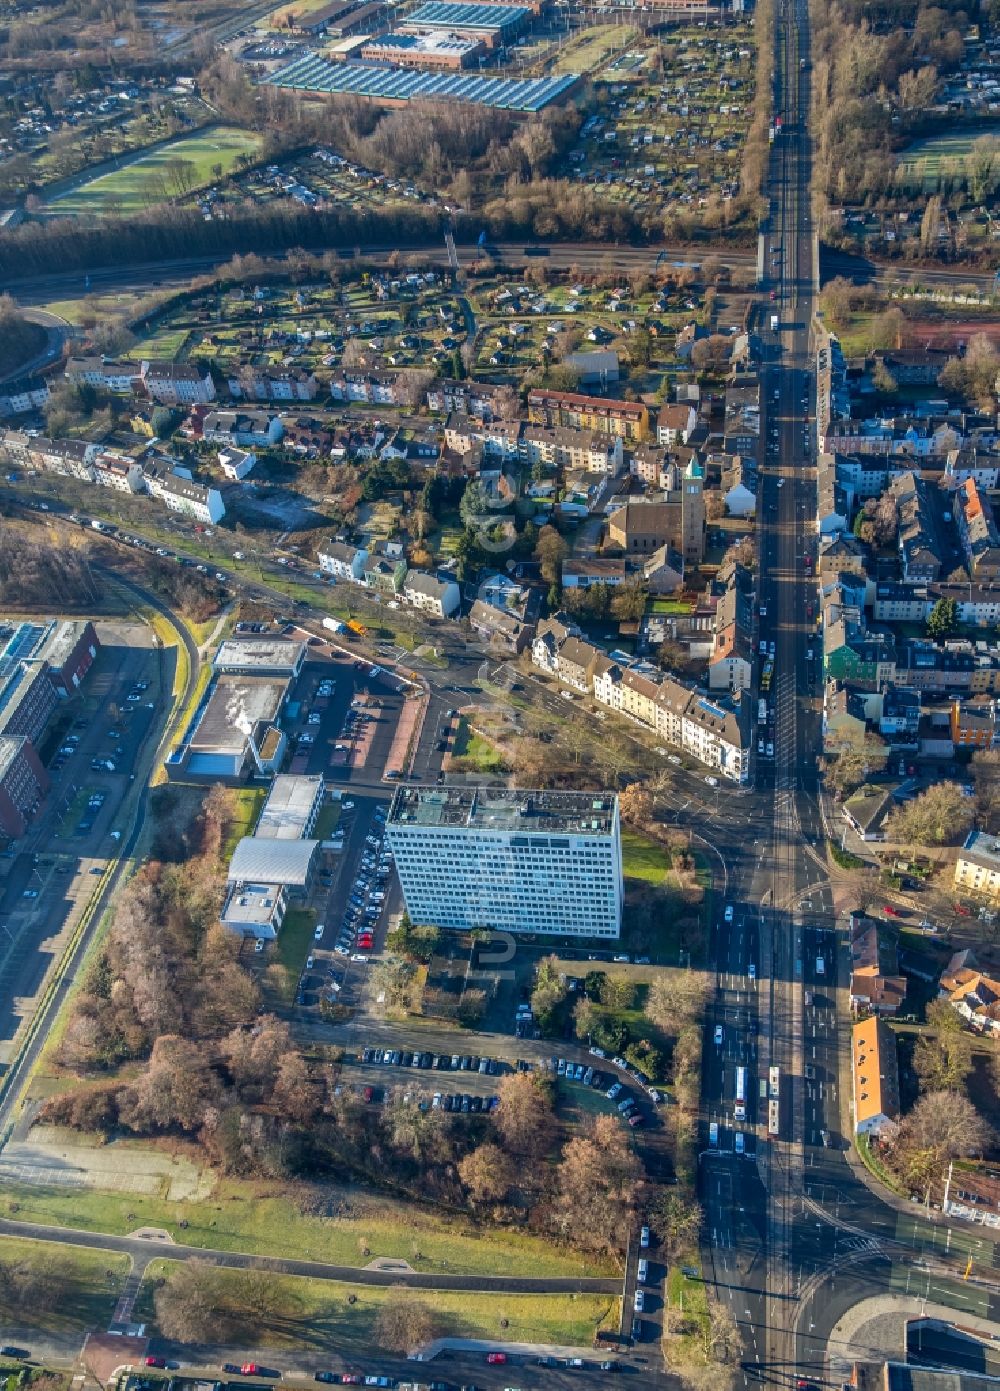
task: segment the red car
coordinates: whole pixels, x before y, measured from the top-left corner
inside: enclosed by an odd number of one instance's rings
[[[958,903],[953,903],[954,911],[960,915],[965,916],[971,916],[970,910],[962,904]]]
[[[360,1385],[364,1382],[361,1373],[344,1373],[341,1378],[341,1384]]]
[[[163,1357],[152,1355],[144,1357],[144,1365],[153,1368],[166,1368],[166,1361]]]
[[[241,1365],[241,1375],[254,1375],[258,1374],[259,1370],[258,1364],[254,1362],[246,1362]]]
[[[366,934],[358,937],[357,944],[358,948],[362,950],[371,950],[373,947],[373,936]]]
[[[891,917],[900,917],[903,915],[893,905],[887,904],[884,907],[884,912]]]
[[[488,1364],[505,1364],[507,1361],[507,1353],[496,1351],[487,1354],[486,1360]]]

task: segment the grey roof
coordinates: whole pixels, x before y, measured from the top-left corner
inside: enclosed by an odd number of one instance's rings
[[[281,839],[285,840],[301,838],[318,799],[323,797],[324,781],[321,774],[308,775],[281,774],[275,777],[255,830],[257,838]]]
[[[302,887],[307,881],[311,864],[320,841],[313,839],[286,840],[253,836],[241,838],[231,858],[227,877],[230,883],[245,882],[260,882]]]
[[[449,585],[455,584],[453,580],[442,581],[434,575],[417,569],[409,569],[406,574],[404,581],[404,591],[410,591],[441,599]]]

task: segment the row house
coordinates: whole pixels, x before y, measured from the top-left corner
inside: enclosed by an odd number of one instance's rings
[[[848,499],[848,503],[851,508],[868,499],[880,497],[897,474],[910,470],[910,461],[892,456],[888,457],[836,454],[836,478]]]
[[[215,399],[215,388],[211,373],[192,364],[150,360],[142,360],[140,375],[142,384],[151,399],[162,405],[171,406],[209,403]]]
[[[860,541],[848,532],[844,532],[839,535],[819,538],[818,555],[816,569],[818,578],[822,583],[839,574],[848,572],[863,576],[866,575],[866,550]]]
[[[229,378],[227,387],[234,398],[264,401],[313,401],[320,391],[320,385],[315,375],[302,369],[275,369],[250,367]]]
[[[981,830],[973,830],[969,834],[957,857],[954,878],[956,888],[993,901],[1000,899],[1000,839]]]
[[[883,1017],[895,1015],[906,999],[907,980],[899,971],[897,950],[891,937],[880,933],[879,921],[858,912],[850,914],[849,929],[851,959],[850,1008],[855,1015],[871,1012]]]
[[[346,371],[333,378],[330,384],[330,393],[333,400],[340,402],[358,402],[389,405],[402,403],[401,396],[398,400],[399,374],[379,371]]]
[[[135,458],[112,451],[101,451],[95,458],[93,464],[93,478],[96,483],[122,493],[136,494],[147,490],[143,469]]]
[[[979,696],[971,699],[954,699],[951,703],[949,718],[952,741],[955,748],[990,750],[1000,747],[1000,708],[995,698]]]
[[[469,614],[470,627],[480,640],[492,647],[515,656],[524,650],[534,638],[537,625],[514,612],[496,606],[481,599],[476,599]]]
[[[148,492],[171,510],[207,525],[219,523],[225,513],[225,508],[220,492],[215,488],[201,483],[164,467],[155,465],[146,467],[145,482]]]
[[[756,508],[758,481],[756,461],[739,454],[731,456],[727,456],[727,462],[722,471],[722,494],[727,514],[736,517],[748,517],[754,515]]]
[[[954,498],[958,532],[970,572],[975,579],[996,579],[1000,573],[1000,538],[991,505],[979,489],[974,480],[970,479],[960,485]]]
[[[946,480],[961,483],[972,480],[980,489],[995,490],[1000,486],[1000,457],[993,447],[983,448],[971,443],[957,449],[950,451],[945,464],[944,475]]]
[[[446,448],[459,455],[468,455],[479,447],[484,455],[507,462],[518,458],[522,422],[515,420],[481,420],[475,417],[456,413],[450,416],[445,426],[444,435]]]
[[[317,553],[319,566],[322,571],[338,580],[359,584],[363,582],[365,564],[370,556],[367,550],[344,542],[332,540],[322,544]]]
[[[27,381],[6,386],[0,393],[0,418],[5,418],[40,409],[49,401],[51,393],[49,387],[45,380],[40,378],[34,378]]]
[[[96,443],[80,440],[55,440],[8,429],[3,432],[2,445],[4,456],[11,463],[41,469],[90,482],[94,479],[94,461],[100,449]]]
[[[284,417],[282,419],[284,433],[282,441],[283,449],[305,458],[326,458],[334,456],[334,433],[319,421],[307,416]]]
[[[206,442],[243,448],[264,448],[276,446],[283,439],[284,429],[281,417],[268,412],[215,410],[202,416],[193,415],[189,432],[193,438],[203,438]]]
[[[894,582],[878,582],[875,586],[875,594],[872,606],[873,619],[877,622],[901,622],[916,623],[925,622],[934,607],[935,601],[931,587],[926,585],[910,585]]]
[[[708,663],[709,689],[727,689],[734,692],[750,689],[753,675],[753,595],[734,582],[718,600],[715,616],[712,653]]]
[[[429,410],[443,414],[462,413],[485,419],[511,418],[516,416],[518,408],[517,393],[509,386],[501,386],[469,380],[459,381],[448,379],[438,379],[428,388],[425,399]]]
[[[869,632],[862,626],[841,618],[825,626],[823,642],[824,674],[826,678],[842,682],[851,682],[877,689],[895,680],[897,667],[896,650],[892,637],[888,634]]]
[[[84,385],[115,394],[133,394],[141,378],[141,366],[139,362],[115,361],[99,356],[69,357],[65,370],[65,378],[75,386]]]
[[[580,692],[592,694],[596,702],[649,728],[664,742],[687,752],[730,781],[743,783],[749,775],[750,740],[748,699],[742,698],[727,706],[660,673],[640,670],[621,665],[579,637],[579,630],[559,617],[541,623],[532,646],[532,663]]]
[[[821,537],[836,535],[848,530],[850,504],[847,494],[838,479],[835,455],[828,452],[821,452],[817,459],[817,529]]]
[[[881,695],[881,708],[878,717],[878,729],[881,736],[896,748],[914,748],[918,745],[922,707],[920,691],[898,685],[889,685]]]
[[[939,578],[944,548],[941,543],[938,498],[932,494],[931,485],[917,474],[910,471],[893,478],[889,491],[896,503],[898,522],[898,548],[903,578],[909,581],[933,582]]]
[[[368,555],[362,567],[362,575],[365,586],[379,593],[395,596],[401,592],[407,571],[406,559],[401,556],[382,554]]]
[[[669,447],[679,444],[687,444],[697,426],[698,418],[693,406],[685,401],[662,406],[657,417],[656,438],[659,445]]]
[[[539,465],[566,470],[580,470],[614,476],[623,469],[623,445],[621,436],[561,427],[550,427],[528,423],[522,431],[518,443],[518,456],[522,462],[532,467]]]
[[[552,391],[536,388],[529,391],[527,403],[530,422],[552,426],[560,426],[618,435],[631,440],[643,441],[649,437],[649,409],[640,402],[628,402],[607,398],[593,397],[577,393]]]

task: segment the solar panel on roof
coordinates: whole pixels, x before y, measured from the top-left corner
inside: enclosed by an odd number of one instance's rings
[[[571,86],[575,80],[572,76],[524,80],[463,74],[446,74],[416,71],[390,66],[371,66],[354,63],[333,64],[318,56],[297,59],[266,80],[273,86],[338,93],[352,92],[367,96],[403,100],[435,98],[451,98],[495,108],[519,111],[536,111],[548,104]],[[474,5],[470,8],[491,8]]]

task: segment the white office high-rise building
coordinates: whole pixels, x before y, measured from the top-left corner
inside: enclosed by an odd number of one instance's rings
[[[623,895],[619,809],[617,796],[601,793],[434,786],[397,788],[387,822],[387,831],[408,912],[413,922],[461,930],[485,928],[521,933],[616,938],[620,935]]]

